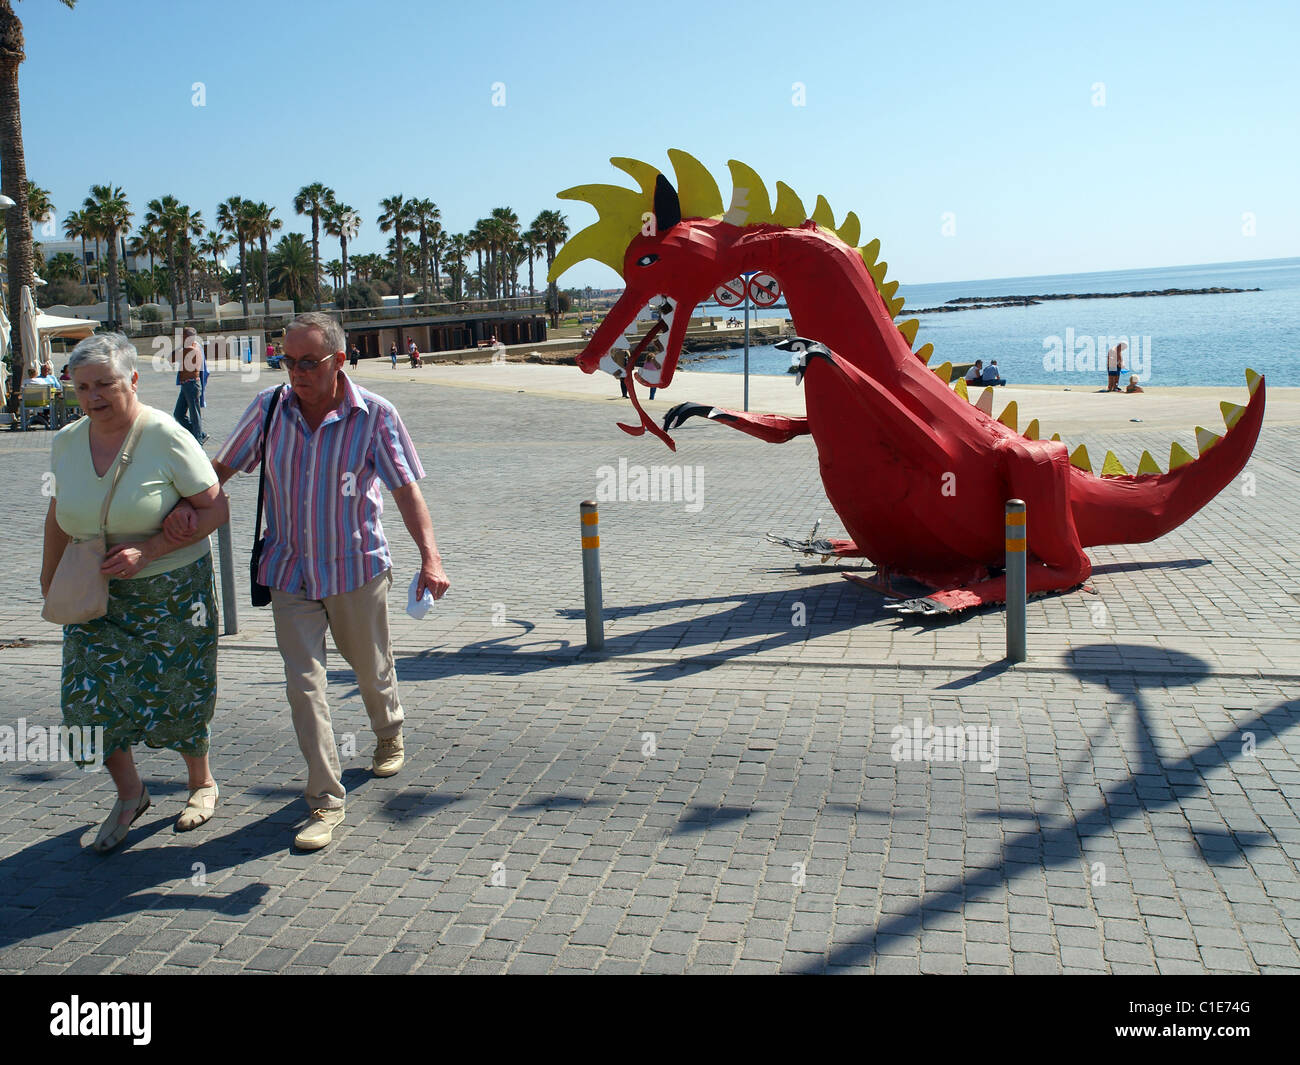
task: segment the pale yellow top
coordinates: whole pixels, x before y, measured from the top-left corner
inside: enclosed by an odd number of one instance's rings
[[[194,437],[169,415],[144,405],[140,417],[148,419],[142,428],[132,461],[123,473],[112,498],[106,525],[107,544],[146,540],[160,531],[164,519],[180,498],[199,494],[219,482],[212,465]],[[81,418],[60,431],[53,440],[51,460],[58,526],[78,540],[97,536],[101,509],[121,454],[101,478],[95,472],[89,445],[89,418]],[[149,577],[190,564],[210,552],[206,537],[195,544],[180,548],[150,563],[136,577]]]

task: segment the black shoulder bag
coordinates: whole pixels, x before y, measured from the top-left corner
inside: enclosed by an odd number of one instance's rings
[[[271,603],[270,587],[260,583],[258,578],[260,561],[265,539],[262,533],[262,521],[264,498],[265,472],[267,464],[267,446],[269,429],[272,418],[284,388],[282,384],[273,395],[263,426],[262,435],[262,458],[259,479],[259,487],[254,530],[255,538],[250,561],[251,593],[251,602],[254,607],[262,607]]]

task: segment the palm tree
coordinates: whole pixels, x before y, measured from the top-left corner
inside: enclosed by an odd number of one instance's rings
[[[314,305],[317,310],[321,306],[319,285],[320,269],[319,236],[322,216],[327,213],[335,199],[335,192],[321,183],[317,182],[301,188],[294,200],[294,211],[301,215],[310,214],[312,219],[312,259],[316,281],[314,291]]]
[[[426,294],[426,301],[431,301],[431,291],[429,286],[428,271],[430,258],[429,243],[431,234],[440,217],[440,209],[429,199],[417,199],[411,202],[412,215],[419,232],[420,250],[420,270],[422,291]]]
[[[499,268],[498,272],[502,290],[497,295],[505,297],[504,282],[507,276],[513,277],[514,270],[511,264],[513,257],[513,247],[519,237],[519,222],[517,214],[509,207],[499,207],[492,210],[491,217],[495,224],[494,229],[497,241]]]
[[[175,196],[165,195],[148,202],[144,224],[158,232],[161,236],[169,273],[169,295],[173,325],[178,322],[179,286],[179,272],[177,268],[176,249],[182,227],[181,216],[181,205]]]
[[[213,262],[213,275],[218,277],[220,272],[219,257],[231,247],[231,242],[223,238],[221,228],[213,228],[208,230],[206,234],[199,243],[198,249],[203,256],[211,255]]]
[[[328,234],[339,239],[341,247],[342,273],[342,309],[347,311],[348,263],[348,242],[355,239],[358,234],[362,218],[354,209],[345,204],[334,202],[325,216],[325,229]]]
[[[73,253],[63,252],[50,257],[45,266],[45,277],[50,281],[65,279],[70,280],[75,280],[80,272],[76,257]]]
[[[324,265],[325,272],[329,275],[331,282],[333,288],[337,291],[340,285],[340,279],[342,272],[342,263],[337,259],[333,259]]]
[[[193,300],[192,269],[191,259],[193,247],[192,241],[202,236],[206,227],[199,211],[193,211],[186,205],[180,205],[177,216],[180,226],[179,236],[184,278],[184,284],[187,306],[187,319],[194,320]]]
[[[0,0],[0,181],[0,190],[15,203],[6,214],[7,257],[10,309],[20,307],[21,287],[34,285],[33,244],[28,200],[19,90],[19,67],[25,57],[25,45],[21,22],[13,11],[11,0]],[[11,362],[14,386],[10,396],[10,411],[15,410],[21,391],[23,360],[18,314],[14,313],[12,323]],[[76,0],[61,0],[70,9]]]
[[[483,295],[481,282],[484,276],[483,261],[483,252],[490,247],[487,232],[487,223],[480,218],[466,235],[468,242],[468,248],[476,254],[477,266],[476,276],[480,279],[479,296]]]
[[[244,214],[246,202],[242,197],[233,196],[217,206],[217,224],[224,231],[235,237],[238,243],[241,281],[241,295],[243,316],[246,320],[249,315],[249,308],[247,286],[246,251],[249,234]]]
[[[86,238],[89,233],[87,229],[85,215],[80,211],[72,211],[64,218],[64,231],[66,236],[72,239],[80,238],[82,249],[81,261],[83,284],[89,286],[89,278],[86,257]]]
[[[245,201],[243,214],[248,236],[259,239],[261,254],[262,290],[264,306],[264,320],[270,316],[269,263],[268,241],[272,233],[282,228],[283,222],[273,217],[273,207],[263,202],[256,203]]]
[[[397,284],[398,304],[401,309],[404,305],[405,272],[404,267],[404,230],[409,227],[411,220],[410,213],[411,203],[403,198],[400,193],[381,201],[382,213],[378,220],[382,232],[395,231],[397,268],[398,279]]]
[[[270,275],[274,280],[278,295],[290,297],[297,309],[309,291],[319,293],[319,285],[314,270],[315,263],[310,249],[303,234],[289,232],[280,239],[270,257]]]
[[[534,275],[534,261],[545,255],[545,243],[535,228],[531,228],[522,235],[527,254],[529,275],[529,296],[533,298],[535,294]]]
[[[464,234],[455,234],[447,238],[447,272],[452,279],[453,287],[453,298],[458,301],[464,299],[464,282],[466,270],[464,260],[471,250],[469,238]]]
[[[109,306],[107,326],[114,331],[122,324],[118,321],[118,234],[128,229],[133,216],[124,189],[110,185],[96,185],[91,187],[91,194],[83,203],[83,210],[92,217],[95,230],[106,240],[108,247],[108,272]]]
[[[29,215],[33,223],[45,223],[49,221],[53,210],[53,205],[49,191],[29,180],[27,184]]]
[[[531,227],[546,247],[548,274],[555,258],[559,245],[568,239],[569,233],[566,217],[557,210],[544,210],[538,214]],[[552,329],[558,325],[559,306],[558,299],[558,288],[555,282],[551,281],[548,286],[548,305],[551,317]]]

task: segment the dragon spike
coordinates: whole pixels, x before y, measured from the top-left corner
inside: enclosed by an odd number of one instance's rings
[[[1194,461],[1194,457],[1175,441],[1171,443],[1169,463],[1170,472]]]
[[[1140,459],[1137,472],[1140,475],[1154,474],[1158,475],[1162,473],[1161,469],[1149,452],[1144,450]]]
[[[1249,368],[1245,369],[1245,375],[1249,394],[1253,396],[1262,378],[1260,374]]]
[[[1195,431],[1198,449],[1198,453],[1202,455],[1223,438],[1202,427],[1196,426]]]
[[[809,217],[802,202],[790,187],[780,180],[776,184],[777,190],[777,202],[773,210],[772,220],[774,224],[790,227],[798,227]]]
[[[949,383],[951,379],[952,369],[952,365],[949,361],[944,363],[932,371],[945,385]]]
[[[896,280],[883,284],[877,285],[881,295],[888,304],[895,296],[900,283]]]
[[[1054,433],[1051,438],[1051,442],[1061,442],[1061,437],[1059,433]]]
[[[819,225],[831,231],[835,230],[833,212],[823,195],[818,195],[811,219]]]
[[[676,149],[669,149],[667,154],[673,166],[682,216],[688,218],[698,217],[702,218],[721,217],[724,209],[719,187],[705,166],[686,152]]]
[[[1108,450],[1104,459],[1101,473],[1101,477],[1127,476],[1127,472],[1113,452]]]
[[[880,242],[877,237],[867,244],[858,249],[865,265],[870,269],[876,263],[880,250]]]
[[[964,400],[969,402],[969,393],[965,379],[959,376],[954,387],[954,392]]]
[[[657,178],[660,172],[657,168],[648,163],[634,159],[622,157],[615,157],[610,159],[610,163],[632,176],[641,187],[641,192],[648,200],[653,201]]]
[[[868,267],[869,272],[877,289],[883,285],[888,263],[882,261]]]
[[[885,301],[890,312],[891,318],[896,318],[903,308],[904,304],[904,298],[900,296]]]
[[[851,211],[846,214],[836,234],[850,247],[855,247],[860,237],[860,223],[855,213]]]
[[[1038,419],[1033,419],[1026,427],[1023,434],[1026,439],[1036,441],[1040,439],[1040,427]]]
[[[1244,407],[1226,401],[1222,401],[1220,406],[1226,428],[1230,430],[1236,425],[1245,411]]]
[[[1069,457],[1070,464],[1088,473],[1092,473],[1092,466],[1085,445],[1080,444]]]
[[[573,187],[558,194],[558,198],[585,201],[596,207],[601,220],[584,229],[563,245],[548,272],[548,280],[555,280],[566,270],[582,260],[590,258],[608,265],[621,276],[623,271],[623,259],[627,246],[640,230],[646,200],[640,192],[618,186],[597,184]]]
[[[729,160],[728,165],[732,175],[733,189],[731,204],[724,216],[724,220],[736,226],[745,226],[772,222],[772,211],[768,192],[760,176],[749,166],[736,160]]]
[[[932,343],[927,343],[917,350],[915,353],[922,363],[928,365],[928,362],[934,351],[934,347]]]
[[[1018,430],[1018,406],[1016,401],[1011,401],[999,416],[997,420],[1013,430]]]
[[[913,347],[919,326],[919,320],[915,319],[912,319],[898,324],[898,329],[908,343],[909,348]]]
[[[993,392],[992,386],[986,386],[975,403],[975,407],[990,417],[992,417]]]

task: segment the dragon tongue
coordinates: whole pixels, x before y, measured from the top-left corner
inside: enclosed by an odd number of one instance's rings
[[[675,452],[676,446],[672,438],[649,417],[641,406],[636,391],[634,375],[629,374],[626,379],[629,398],[638,414],[640,419],[640,424],[633,426],[622,423],[617,423],[619,428],[630,435],[636,436],[643,435],[647,429],[653,434],[665,442],[670,449]]]

